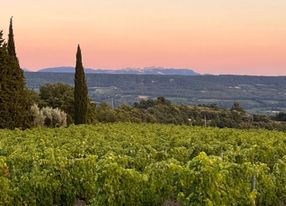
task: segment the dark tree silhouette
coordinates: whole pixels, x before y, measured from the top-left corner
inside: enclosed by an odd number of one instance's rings
[[[25,86],[25,81],[23,71],[20,67],[16,54],[15,42],[14,39],[13,26],[12,17],[10,20],[8,44],[4,43],[4,39],[2,37],[3,34],[1,32],[0,39],[0,102],[0,128],[8,128],[12,129],[17,128],[25,128],[29,127],[29,121],[30,117],[29,114],[31,103],[27,98],[28,94]]]
[[[83,124],[87,123],[88,102],[88,92],[83,65],[82,62],[82,56],[80,46],[78,45],[76,57],[75,79],[74,98],[74,107],[75,111],[74,116],[74,120],[75,124]]]
[[[15,41],[14,40],[13,24],[13,17],[11,17],[10,20],[9,30],[8,41],[8,51],[10,56],[12,56],[16,57]]]

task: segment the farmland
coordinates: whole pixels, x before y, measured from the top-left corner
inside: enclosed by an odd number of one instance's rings
[[[18,130],[0,130],[0,204],[5,205],[73,205],[78,201],[91,205],[165,205],[169,204],[194,205],[284,205],[286,201],[286,133],[261,130],[240,130],[167,125],[117,123],[115,124],[104,124],[73,126],[66,128],[50,129],[38,128],[24,131]]]

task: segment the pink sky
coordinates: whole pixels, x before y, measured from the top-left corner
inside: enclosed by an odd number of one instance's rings
[[[144,0],[62,0],[36,1],[28,0],[22,1],[10,0],[0,3],[2,8],[0,15],[0,26],[7,36],[9,17],[14,15],[14,26],[17,51],[22,67],[34,70],[45,67],[69,65],[74,66],[76,47],[79,42],[82,48],[85,67],[116,69],[130,67],[160,66],[182,68],[191,68],[201,73],[226,74],[286,75],[286,0]]]

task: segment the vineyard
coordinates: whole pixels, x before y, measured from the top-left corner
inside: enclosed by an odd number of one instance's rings
[[[261,130],[241,130],[150,124],[119,124],[105,124],[74,126],[68,128],[20,130],[11,131],[7,130],[0,130],[0,205],[75,205],[77,201],[91,205],[108,206],[123,205],[127,206],[146,205],[191,205],[195,206],[208,205],[228,206],[233,205],[286,205],[286,133]]]

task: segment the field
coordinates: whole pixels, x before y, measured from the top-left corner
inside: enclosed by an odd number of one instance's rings
[[[98,124],[94,126],[72,126],[68,128],[50,129],[35,129],[23,131],[0,130],[0,205],[73,205],[77,202],[85,203],[91,205],[255,205],[286,205],[286,133],[261,130],[241,130],[165,125],[141,124],[119,124]]]

